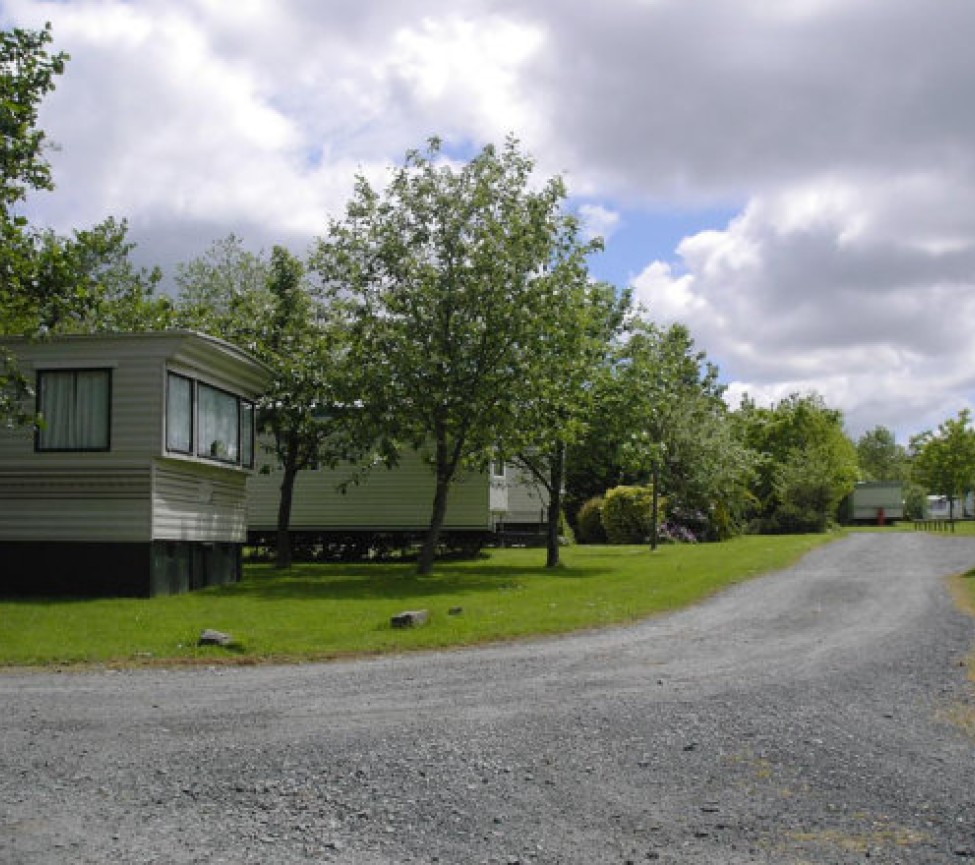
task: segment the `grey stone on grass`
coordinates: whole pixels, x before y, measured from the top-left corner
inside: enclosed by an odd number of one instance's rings
[[[391,625],[395,628],[410,628],[425,625],[429,618],[429,612],[426,610],[411,610],[409,611],[404,611],[391,617]]]
[[[199,646],[209,645],[228,646],[232,641],[232,637],[226,633],[212,629],[206,629],[201,632],[198,642]]]

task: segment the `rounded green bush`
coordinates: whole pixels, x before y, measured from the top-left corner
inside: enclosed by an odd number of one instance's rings
[[[619,486],[607,492],[602,510],[602,523],[608,542],[612,544],[634,544],[646,542],[651,534],[653,502],[653,491],[651,487]]]

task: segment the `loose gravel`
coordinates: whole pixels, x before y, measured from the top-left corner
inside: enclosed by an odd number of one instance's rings
[[[975,567],[975,538],[858,534],[817,550],[791,569],[742,584],[692,609],[627,627],[505,646],[320,665],[125,672],[0,674],[0,862],[10,865],[64,863],[348,863],[354,865],[405,863],[833,863],[962,863],[975,860],[975,741],[952,720],[975,706],[964,663],[975,636],[974,622],[952,607],[943,577]]]

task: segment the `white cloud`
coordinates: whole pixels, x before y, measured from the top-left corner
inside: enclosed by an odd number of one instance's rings
[[[598,237],[606,240],[611,237],[619,226],[621,218],[619,213],[601,205],[591,204],[581,204],[578,209],[583,234],[590,239]]]
[[[969,323],[975,314],[975,112],[967,110],[975,67],[975,5],[966,0],[922,4],[908,0],[789,0],[706,0],[702,3],[568,0],[331,0],[241,0],[230,8],[219,0],[4,0],[0,22],[35,27],[52,20],[56,46],[73,56],[42,112],[42,124],[61,149],[51,154],[57,191],[31,200],[32,216],[65,231],[113,215],[129,218],[145,259],[168,265],[201,252],[213,240],[234,230],[256,247],[282,241],[300,250],[344,204],[357,170],[378,182],[406,150],[439,133],[460,153],[515,132],[537,159],[542,176],[564,172],[589,232],[610,236],[627,261],[615,272],[639,274],[634,285],[656,319],[686,321],[696,340],[736,384],[770,398],[814,387],[847,411],[852,426],[884,422],[908,431],[937,422],[971,401],[975,380]],[[737,216],[716,231],[691,231],[673,255],[643,252],[621,215],[641,208],[682,217],[696,208],[727,210],[744,201]]]
[[[971,244],[932,244],[937,218],[927,219],[924,208],[944,199],[932,193],[942,182],[934,177],[902,183],[815,181],[756,198],[724,231],[709,231],[686,239],[678,249],[687,272],[677,277],[661,262],[652,262],[635,282],[636,293],[655,319],[684,322],[732,380],[732,395],[747,391],[760,400],[780,399],[790,393],[816,390],[848,414],[851,427],[861,430],[880,422],[907,431],[953,414],[970,400],[975,349],[969,322],[975,319],[975,247]],[[900,215],[911,214],[915,224]]]

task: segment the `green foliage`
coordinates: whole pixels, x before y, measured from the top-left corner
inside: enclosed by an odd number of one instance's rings
[[[921,519],[924,517],[927,505],[927,495],[924,487],[912,481],[907,481],[904,486],[904,515],[906,519]]]
[[[646,542],[651,535],[653,515],[653,491],[651,487],[619,486],[606,492],[602,512],[602,522],[608,542],[612,544],[636,544]]]
[[[662,329],[640,318],[631,318],[625,339],[620,339],[603,365],[595,370],[589,392],[592,409],[585,434],[570,448],[566,483],[570,508],[578,508],[586,499],[618,484],[647,482],[656,471],[660,488],[671,502],[670,514],[693,516],[695,533],[702,534],[700,524],[714,514],[722,514],[722,527],[706,526],[704,536],[717,537],[741,525],[754,456],[735,436],[714,365],[696,348],[687,328],[677,325]]]
[[[576,520],[576,537],[579,542],[585,544],[596,544],[605,543],[607,539],[602,520],[602,511],[605,499],[601,496],[596,496],[587,500],[579,510]]]
[[[135,245],[127,240],[128,223],[110,218],[90,229],[74,231],[71,237],[62,237],[48,231],[31,233],[25,240],[30,246],[30,279],[26,291],[13,292],[0,322],[0,330],[25,335],[39,335],[59,333],[132,332],[164,329],[171,324],[171,306],[168,299],[154,294],[162,275],[158,269],[136,268],[129,259]]]
[[[52,54],[46,48],[52,41],[51,28],[48,23],[43,30],[35,31],[20,29],[0,30],[0,215],[5,221],[10,215],[10,207],[26,197],[27,190],[52,189],[50,168],[43,156],[45,133],[36,127],[40,102],[54,87],[54,79],[63,72],[68,56],[64,52]]]
[[[39,31],[17,29],[0,31],[0,263],[0,334],[33,335],[52,332],[136,329],[159,326],[158,317],[165,317],[166,304],[153,299],[154,289],[160,278],[158,271],[136,270],[130,263],[125,223],[110,219],[88,230],[75,231],[71,238],[60,237],[49,231],[32,229],[16,209],[30,191],[53,189],[50,167],[44,156],[45,133],[37,127],[39,107],[44,97],[54,88],[55,78],[63,72],[67,55],[46,50],[52,39],[50,25]]]
[[[808,452],[796,452],[787,460],[777,466],[774,475],[774,487],[777,506],[771,516],[768,528],[775,532],[788,534],[825,531],[831,524],[835,511],[833,480],[828,471],[828,458],[810,459]]]
[[[851,492],[858,476],[856,448],[844,433],[842,412],[828,408],[819,395],[811,394],[806,396],[794,395],[768,408],[760,408],[746,397],[735,416],[739,440],[757,455],[757,465],[750,491],[755,528],[761,531],[821,531],[835,521],[841,500]]]
[[[236,345],[257,355],[263,354],[266,331],[274,313],[274,298],[269,285],[271,266],[265,255],[248,251],[239,237],[233,234],[213,243],[201,256],[177,266],[174,281],[177,288],[179,326],[210,333],[233,341]]]
[[[910,473],[909,457],[905,448],[897,444],[893,432],[881,425],[863,434],[857,441],[856,445],[858,462],[862,481],[906,481]]]
[[[955,501],[975,487],[975,431],[972,427],[971,413],[967,408],[958,412],[957,418],[944,420],[936,432],[927,431],[912,438],[910,445],[913,458],[912,465],[912,479],[932,494],[944,495]]]
[[[0,425],[10,428],[28,425],[34,423],[36,418],[34,413],[25,408],[34,394],[31,384],[20,370],[16,360],[10,352],[0,346]]]
[[[274,246],[270,258],[247,251],[240,239],[233,235],[212,245],[201,257],[183,265],[177,271],[178,298],[173,318],[177,324],[223,337],[250,351],[267,365],[272,375],[258,408],[260,429],[270,435],[271,449],[282,475],[278,515],[278,566],[287,568],[292,553],[289,532],[294,483],[298,471],[360,458],[381,436],[370,431],[367,414],[354,408],[358,394],[350,373],[345,324],[311,294],[304,264],[283,247]]]
[[[451,485],[461,465],[485,466],[500,442],[512,454],[543,438],[531,419],[564,404],[564,392],[575,380],[552,375],[559,359],[572,369],[565,344],[575,344],[574,332],[587,326],[585,316],[573,322],[577,299],[591,295],[575,225],[560,211],[566,190],[558,177],[536,187],[532,182],[533,163],[510,138],[501,150],[489,145],[467,163],[457,166],[442,159],[440,141],[432,138],[426,152],[410,151],[381,194],[360,176],[343,220],[332,223],[311,264],[321,279],[321,292],[345,312],[352,366],[357,371],[363,408],[395,439],[413,447],[432,445],[436,487],[428,536],[418,563],[421,573],[430,571]]]

